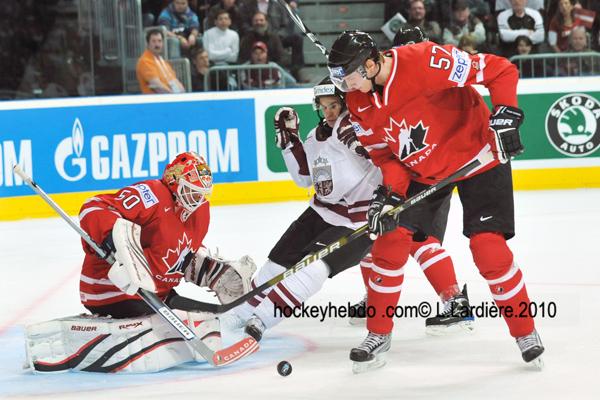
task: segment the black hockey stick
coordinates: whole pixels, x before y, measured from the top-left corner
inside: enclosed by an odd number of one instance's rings
[[[225,365],[252,353],[258,349],[258,345],[254,339],[247,338],[227,348],[216,351],[212,350],[182,322],[180,318],[153,292],[143,289],[139,289],[137,293],[156,313],[161,315],[185,340],[192,350],[197,352],[213,366]],[[51,199],[32,178],[25,173],[17,164],[13,168],[14,172],[22,178],[32,190],[42,197],[44,201],[54,209],[94,250],[99,256],[105,259],[110,264],[114,263],[115,259],[113,254],[109,254],[102,248],[77,224],[66,214],[62,208]]]
[[[319,251],[308,255],[289,269],[282,273],[270,279],[261,285],[230,303],[220,305],[218,304],[201,302],[180,296],[173,291],[169,296],[166,301],[171,307],[182,310],[193,311],[202,311],[214,313],[224,313],[245,302],[251,298],[259,294],[266,289],[274,285],[316,261],[320,260],[354,240],[368,232],[368,225],[365,224],[347,236],[342,237],[328,245]],[[494,160],[493,154],[489,151],[486,151],[451,175],[423,191],[408,199],[402,204],[388,211],[388,215],[395,215],[418,203],[427,198],[456,180],[461,178],[467,175],[479,167],[486,165]]]
[[[302,20],[298,15],[289,5],[285,0],[277,0],[280,5],[284,8],[290,17],[303,33],[307,37],[311,40],[316,47],[322,52],[325,57],[328,57],[328,53],[327,49],[320,41],[312,31],[306,26]]]

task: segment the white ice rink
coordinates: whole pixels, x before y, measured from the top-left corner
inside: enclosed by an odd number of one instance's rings
[[[67,224],[58,218],[0,223],[0,265],[2,269],[0,317],[0,398],[171,399],[370,399],[415,399],[600,399],[600,190],[516,192],[517,235],[509,243],[523,271],[532,301],[556,304],[557,316],[536,319],[537,328],[546,347],[544,372],[528,370],[502,319],[478,318],[475,333],[441,337],[425,336],[423,317],[397,320],[387,366],[380,370],[353,376],[348,355],[350,349],[361,342],[366,333],[365,328],[349,326],[344,319],[329,319],[323,322],[311,319],[288,320],[267,334],[258,353],[236,364],[217,370],[203,364],[190,364],[161,373],[140,375],[112,375],[76,373],[36,375],[21,369],[24,358],[23,325],[84,312],[78,293],[79,270],[82,254],[78,237]],[[234,258],[249,253],[260,265],[279,236],[307,205],[304,201],[246,206],[213,207],[210,232],[204,243],[210,247],[217,246],[225,256]],[[458,198],[454,198],[445,246],[453,255],[459,282],[467,282],[472,306],[491,300],[487,286],[474,267],[468,248],[468,242],[461,234],[462,223]],[[360,271],[354,267],[328,282],[309,304],[341,304],[358,300],[363,293]],[[407,270],[400,304],[415,305],[426,299],[434,305],[436,297],[418,267],[413,264]],[[290,360],[294,372],[285,379],[276,373],[276,364],[281,360]]]

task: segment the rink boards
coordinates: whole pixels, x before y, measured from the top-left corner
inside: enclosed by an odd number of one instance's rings
[[[310,196],[309,191],[297,187],[290,181],[279,149],[275,146],[272,122],[276,110],[283,105],[295,106],[300,115],[302,137],[318,122],[311,105],[312,89],[292,89],[287,90],[145,96],[117,96],[4,102],[0,106],[0,220],[49,216],[53,214],[12,171],[11,166],[17,162],[69,213],[76,214],[82,202],[93,194],[113,190],[141,180],[157,178],[168,161],[181,151],[194,150],[205,156],[214,174],[215,189],[210,201],[214,204],[236,204],[304,199]],[[519,106],[525,110],[526,118],[521,130],[526,152],[513,163],[515,188],[519,190],[600,187],[600,78],[523,79],[519,85]]]

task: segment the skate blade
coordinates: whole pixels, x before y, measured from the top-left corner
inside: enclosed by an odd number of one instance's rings
[[[353,361],[352,372],[355,374],[359,374],[367,372],[378,369],[386,365],[386,361],[385,354],[376,355],[374,359],[370,361],[360,362]]]
[[[526,364],[532,367],[531,368],[537,371],[543,371],[545,367],[545,364],[541,355]]]
[[[348,322],[350,326],[366,326],[366,318],[350,318]]]
[[[473,332],[475,328],[474,321],[470,320],[465,321],[461,321],[457,323],[450,325],[442,325],[426,326],[426,334],[433,336],[441,336],[448,335],[465,332],[469,333]]]

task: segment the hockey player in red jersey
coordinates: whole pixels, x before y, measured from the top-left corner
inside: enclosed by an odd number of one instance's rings
[[[80,281],[81,302],[93,314],[58,319],[30,326],[26,332],[28,363],[35,372],[58,372],[72,369],[93,372],[155,372],[192,360],[203,361],[202,356],[191,350],[173,327],[156,314],[137,294],[140,288],[156,293],[163,300],[182,279],[214,290],[221,302],[230,302],[247,292],[255,267],[249,256],[236,261],[226,261],[211,255],[202,245],[209,223],[209,205],[207,197],[212,191],[212,173],[203,158],[192,151],[180,154],[165,168],[162,179],[147,180],[130,185],[112,194],[104,194],[90,198],[82,207],[79,215],[80,225],[96,243],[101,243],[107,254],[113,254],[115,262],[111,265],[83,241],[85,255]],[[220,350],[220,329],[218,320],[214,315],[188,312],[188,325],[212,350]]]
[[[358,142],[344,102],[344,93],[338,90],[327,77],[314,87],[313,104],[321,120],[302,143],[299,137],[299,118],[295,110],[289,107],[281,107],[275,115],[276,144],[281,150],[287,168],[296,184],[302,187],[315,187],[315,193],[308,208],[292,223],[270,251],[269,258],[253,279],[253,286],[258,286],[293,266],[310,253],[317,252],[327,245],[343,236],[347,236],[367,222],[367,209],[372,193],[382,182],[381,171],[371,163],[365,150]],[[275,306],[281,309],[298,307],[321,288],[326,279],[360,263],[362,272],[378,268],[372,264],[369,252],[373,242],[367,235],[363,235],[333,253],[295,273],[234,309],[230,316],[230,327],[240,327],[244,324],[247,333],[259,341],[265,331],[284,319],[283,314],[274,312]],[[451,302],[454,308],[468,307],[468,299],[459,291],[452,262],[438,240],[432,237],[413,243],[411,252],[434,289],[444,302]],[[435,325],[427,320],[427,328],[435,329],[452,328],[472,329],[472,316],[463,316],[459,318],[447,318]],[[451,199],[447,196],[435,205],[447,211]],[[436,224],[435,233],[445,230],[445,219],[442,224]]]
[[[420,218],[432,218],[426,202],[414,206],[412,213],[401,213],[395,218],[384,214],[388,209],[402,203],[408,191],[411,180],[423,184],[433,184],[453,173],[485,152],[492,151],[498,159],[480,168],[456,183],[463,208],[464,233],[469,239],[474,262],[487,281],[497,306],[512,307],[514,314],[502,313],[511,334],[516,340],[525,361],[541,363],[540,357],[544,349],[530,316],[516,317],[521,303],[530,303],[521,272],[505,242],[514,235],[514,212],[510,158],[523,152],[518,129],[524,117],[517,105],[516,88],[519,73],[507,59],[487,54],[470,55],[450,45],[441,46],[429,41],[380,52],[370,35],[359,31],[346,31],[336,39],[329,54],[328,65],[332,81],[342,90],[348,92],[346,99],[359,139],[383,174],[383,185],[375,191],[368,212],[369,231],[377,237],[372,249],[373,263],[378,269],[371,272],[368,293],[368,303],[379,311],[367,321],[368,335],[362,344],[351,351],[350,358],[358,364],[376,363],[390,347],[393,322],[382,310],[397,304],[404,275],[398,273],[408,258],[413,232],[406,226],[412,226],[416,215]],[[491,114],[481,97],[471,85],[482,84],[489,88],[494,110]]]

